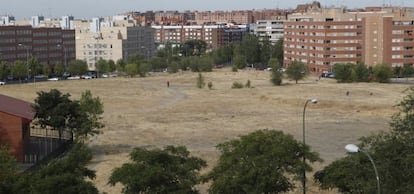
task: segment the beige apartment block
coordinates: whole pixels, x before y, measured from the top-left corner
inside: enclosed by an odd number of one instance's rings
[[[76,58],[87,62],[89,70],[96,70],[96,62],[100,59],[116,61],[120,59],[127,59],[129,55],[141,54],[147,57],[154,55],[155,51],[154,36],[154,30],[149,27],[134,26],[135,24],[126,22],[116,23],[104,23],[98,24],[88,21],[75,21],[76,37],[75,36],[76,45]]]
[[[412,12],[413,8],[371,8],[366,11],[350,12],[343,8],[322,8],[314,7],[306,12],[290,14],[287,21],[284,24],[284,65],[287,66],[294,61],[300,61],[306,64],[312,72],[318,73],[331,70],[333,65],[337,63],[354,63],[363,62],[369,66],[374,66],[378,64],[386,64],[392,66],[402,66],[404,63],[412,65],[414,61],[413,40],[414,18]]]

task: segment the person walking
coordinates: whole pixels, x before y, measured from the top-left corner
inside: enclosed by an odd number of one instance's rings
[[[169,79],[167,82],[167,87],[171,86],[170,85]]]

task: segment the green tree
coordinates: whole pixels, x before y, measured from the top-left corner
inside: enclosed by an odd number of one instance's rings
[[[26,64],[24,62],[20,61],[16,61],[14,66],[12,67],[11,72],[12,70],[12,75],[16,78],[18,78],[21,82],[21,79],[27,77],[28,73],[28,69]]]
[[[414,193],[414,175],[413,171],[414,167],[414,131],[413,127],[414,119],[414,88],[410,87],[408,95],[398,104],[400,111],[392,116],[390,127],[392,131],[384,132],[361,138],[359,147],[369,153],[375,162],[380,179],[380,184],[382,193]],[[339,159],[317,172],[314,176],[322,189],[330,189],[337,188],[340,192],[347,193],[376,193],[377,189],[374,170],[370,161],[363,153],[354,153]]]
[[[245,57],[239,54],[236,54],[234,57],[233,61],[233,65],[236,67],[238,68],[236,69],[242,69],[246,67],[246,61]]]
[[[0,193],[13,193],[12,190],[14,183],[15,185],[17,170],[17,164],[15,160],[9,153],[9,147],[7,146],[0,146]]]
[[[205,41],[201,40],[197,40],[193,39],[195,40],[189,40],[185,42],[183,46],[184,52],[182,51],[180,52],[185,53],[185,56],[199,56],[205,54],[207,48],[207,44]]]
[[[30,71],[28,72],[30,72],[30,76],[32,77],[41,73],[42,68],[40,67],[42,67],[40,63],[37,58],[33,57],[30,57],[28,61],[28,67]]]
[[[125,62],[123,59],[118,59],[116,63],[116,70],[122,72],[125,70],[126,63]]]
[[[116,65],[114,61],[115,60],[110,59],[109,61],[108,59],[108,70],[109,72],[113,72],[116,71]]]
[[[63,193],[95,194],[99,193],[96,187],[91,182],[86,180],[86,178],[93,179],[95,178],[95,172],[87,168],[86,166],[92,158],[92,153],[85,145],[77,143],[69,151],[64,158],[58,158],[53,160],[46,165],[41,166],[39,170],[33,172],[20,175],[19,180],[14,186],[14,191],[11,193],[42,193],[46,194]]]
[[[0,79],[2,80],[6,79],[9,74],[10,76],[11,71],[9,66],[7,62],[8,61],[0,61]]]
[[[272,50],[271,51],[271,46],[270,41],[268,37],[264,37],[263,40],[260,41],[260,63],[265,67],[267,67],[270,59]]]
[[[242,41],[240,44],[240,48],[239,46],[237,50],[236,48],[236,54],[238,54],[244,56],[248,64],[255,64],[260,62],[260,44],[259,39],[257,36],[248,34],[248,35],[243,36]]]
[[[333,67],[333,73],[335,74],[335,78],[338,82],[343,83],[347,83],[355,81],[353,79],[352,73],[353,75],[353,64],[349,63],[343,64],[345,63],[335,63]]]
[[[125,72],[128,76],[133,77],[138,74],[138,68],[137,64],[130,63],[126,65],[125,68]]]
[[[296,61],[294,61],[287,67],[286,72],[287,76],[292,79],[295,80],[296,84],[298,83],[298,80],[300,80],[304,78],[308,73],[308,71],[304,63]]]
[[[81,75],[85,74],[88,70],[88,67],[86,62],[81,60],[77,60],[70,61],[68,65],[68,72],[72,75]]]
[[[53,130],[58,130],[60,139],[62,139],[63,131],[69,131],[73,132],[76,141],[82,141],[86,140],[88,136],[92,136],[98,133],[98,129],[104,126],[98,121],[102,118],[100,116],[103,112],[103,106],[99,98],[93,98],[90,91],[85,91],[82,95],[80,101],[74,101],[70,99],[70,94],[62,94],[58,89],[53,89],[48,92],[41,91],[37,93],[38,95],[33,106],[35,112],[36,124],[43,128],[47,127]]]
[[[375,80],[380,83],[389,83],[392,76],[392,68],[385,64],[379,64],[381,65],[376,65],[373,69],[373,73],[375,77]]]
[[[140,77],[144,77],[150,72],[152,68],[150,64],[148,63],[142,63],[139,65],[138,72],[140,76]]]
[[[198,73],[197,82],[197,88],[201,88],[200,89],[204,88],[205,84],[204,77],[201,73]]]
[[[42,72],[43,70],[43,74],[49,77],[52,75],[52,69],[50,65],[49,64],[45,64],[44,66],[43,64]]]
[[[108,61],[101,58],[101,59],[98,60],[96,64],[96,68],[97,72],[101,74],[106,73],[108,73],[110,71],[109,66],[109,65]]]
[[[414,69],[412,65],[413,64],[404,64],[404,65],[401,70],[401,73],[403,77],[409,77],[414,73]]]
[[[271,68],[271,77],[270,81],[271,81],[273,85],[281,85],[282,83],[282,75],[283,75],[281,71],[280,70],[280,66],[277,59],[275,58],[271,58],[268,63],[270,68]]]
[[[206,166],[206,162],[199,158],[195,157],[191,157],[189,151],[183,146],[168,146],[163,149],[158,149],[148,150],[144,148],[135,148],[130,154],[131,163],[127,163],[118,168],[114,169],[109,179],[109,184],[114,185],[119,182],[124,185],[122,192],[127,194],[138,193],[190,193],[198,193],[194,186],[200,182],[199,171]]]
[[[286,192],[294,188],[294,179],[300,177],[303,170],[310,171],[311,167],[308,162],[304,163],[301,156],[305,155],[309,162],[321,161],[317,153],[311,151],[309,146],[301,144],[290,135],[287,135],[280,131],[266,130],[260,130],[240,137],[240,139],[232,140],[218,145],[217,147],[220,151],[221,155],[216,166],[205,177],[205,181],[213,181],[209,189],[209,193],[237,193],[241,194],[248,193],[281,193]]]
[[[54,74],[57,76],[62,77],[64,73],[64,66],[60,63],[59,63],[55,65],[54,70]]]
[[[368,68],[367,67],[364,63],[359,63],[355,66],[356,80],[356,81],[361,82],[368,82],[369,80],[370,73]]]
[[[283,64],[284,56],[283,42],[283,38],[279,39],[275,44],[275,45],[272,46],[272,57],[274,57],[278,60],[279,64]]]

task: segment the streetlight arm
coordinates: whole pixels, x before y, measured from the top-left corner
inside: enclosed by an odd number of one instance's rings
[[[381,193],[380,188],[380,181],[377,169],[375,164],[372,158],[365,150],[359,149],[359,151],[363,153],[368,157],[370,161],[373,166],[375,172],[377,184],[377,190],[378,194],[380,194]]]

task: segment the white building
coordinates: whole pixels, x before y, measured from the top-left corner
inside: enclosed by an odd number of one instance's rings
[[[32,16],[31,18],[30,25],[33,27],[39,27],[39,25],[43,20],[44,22],[44,17],[42,16]]]
[[[270,41],[273,44],[277,42],[278,40],[283,38],[283,32],[284,34],[283,25],[284,22],[281,20],[258,20],[254,29],[253,28],[253,33],[258,36],[262,38],[267,37]]]
[[[62,16],[60,23],[61,28],[64,29],[74,29],[74,27],[73,23],[74,17],[72,16]]]

